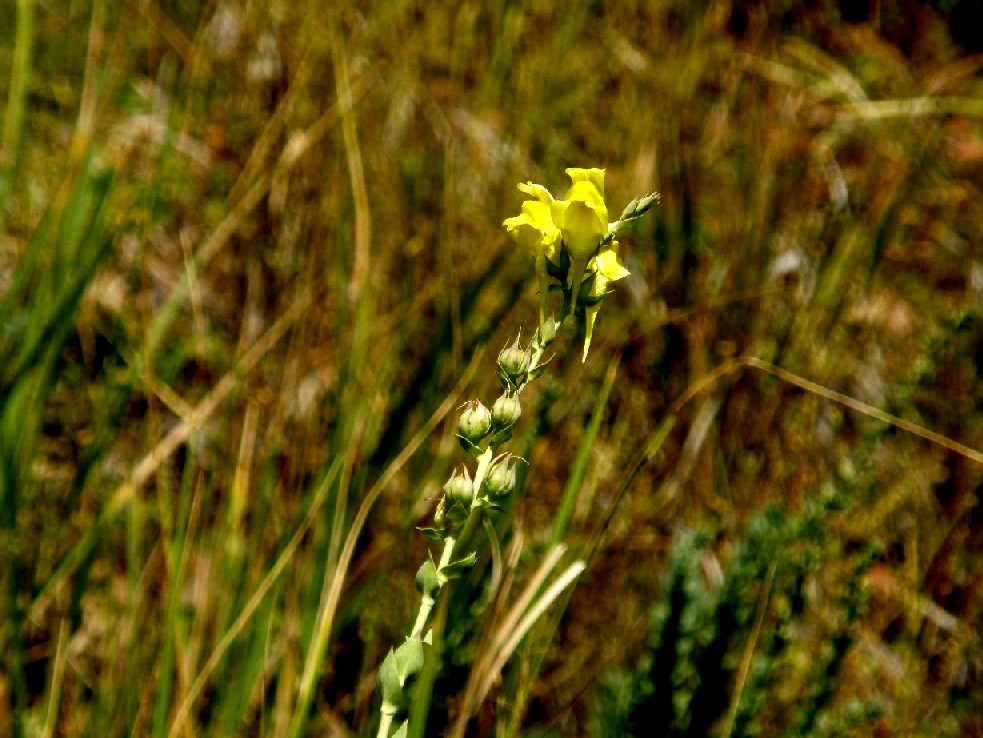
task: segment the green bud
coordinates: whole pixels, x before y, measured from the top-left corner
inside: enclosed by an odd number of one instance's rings
[[[459,419],[457,428],[459,435],[466,439],[473,444],[477,443],[490,432],[492,423],[491,413],[480,401],[472,399],[466,403],[465,408]]]
[[[544,347],[549,346],[555,338],[556,334],[557,326],[555,319],[552,314],[544,320],[538,337],[540,345]]]
[[[462,467],[463,473],[455,471],[444,487],[444,495],[445,515],[448,520],[459,522],[467,518],[471,510],[474,495],[473,482],[466,467]]]
[[[447,521],[446,516],[446,503],[444,498],[441,498],[434,513],[434,525],[437,530],[444,530]]]
[[[494,459],[487,473],[484,485],[488,495],[492,498],[501,498],[509,495],[514,491],[517,480],[515,465],[515,458],[510,452],[500,455]]]
[[[519,420],[521,413],[521,408],[518,397],[506,391],[495,402],[492,409],[492,421],[493,425],[496,430],[501,430],[512,427]]]
[[[498,364],[503,373],[511,380],[513,384],[519,385],[524,377],[529,367],[531,359],[531,355],[528,349],[522,349],[519,344],[519,337],[517,337],[513,344],[503,349],[498,356]]]
[[[656,203],[660,201],[661,197],[659,193],[652,192],[646,195],[634,198],[626,207],[622,213],[621,220],[626,220],[638,218],[650,209]]]

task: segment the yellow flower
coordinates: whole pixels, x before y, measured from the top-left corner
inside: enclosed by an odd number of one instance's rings
[[[551,218],[551,206],[554,200],[551,194],[542,186],[530,182],[525,184],[518,184],[518,189],[534,199],[524,201],[520,215],[506,219],[503,223],[514,240],[520,245],[529,249],[535,261],[535,267],[540,293],[540,328],[544,326],[549,283],[549,278],[545,259],[553,257],[561,233]]]
[[[559,229],[572,260],[582,256],[589,258],[608,229],[608,211],[604,201],[603,186],[604,170],[596,169],[587,170],[570,168],[566,170],[573,182],[564,199],[551,203],[551,212],[553,221]]]
[[[611,282],[619,280],[630,274],[618,258],[616,251],[618,244],[616,241],[601,251],[592,259],[587,268],[593,274],[587,296],[593,304],[585,306],[585,335],[583,361],[586,360],[592,336],[593,327],[604,296],[607,294],[607,285]]]
[[[553,199],[549,192],[541,186],[530,183],[518,185],[518,189],[536,198],[523,203],[520,215],[503,220],[503,224],[516,242],[529,249],[535,259],[540,256],[551,257],[555,250],[555,244],[561,234],[551,219],[551,206]]]
[[[577,296],[588,260],[593,256],[600,241],[608,232],[608,213],[604,198],[604,169],[594,169],[569,168],[565,171],[571,178],[572,184],[563,200],[551,202],[551,218],[559,230],[571,260],[571,287],[573,295]]]
[[[598,253],[587,267],[595,274],[595,281],[591,292],[596,295],[605,294],[607,283],[617,281],[631,274],[624,266],[618,257],[617,252],[618,242],[614,241],[609,246]]]

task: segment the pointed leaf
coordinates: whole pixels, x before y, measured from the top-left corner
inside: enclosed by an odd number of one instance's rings
[[[553,356],[537,365],[534,369],[529,372],[528,377],[528,381],[532,381],[538,378],[544,374],[547,368],[555,358],[555,353]]]
[[[437,574],[437,568],[431,556],[428,555],[428,559],[420,567],[416,575],[416,586],[420,594],[431,599],[435,598],[441,587],[441,583]]]
[[[417,530],[430,540],[437,542],[441,542],[445,540],[448,534],[446,530],[427,527],[417,527]]]
[[[461,435],[454,434],[462,448],[474,458],[479,458],[483,452],[483,450],[468,439]]]
[[[418,675],[424,666],[424,653],[422,641],[419,637],[409,637],[394,653],[397,672],[401,681],[401,687]]]
[[[495,448],[511,439],[512,435],[512,425],[495,433],[489,443],[490,448]]]
[[[438,576],[445,582],[458,579],[474,566],[477,557],[476,552],[472,552],[466,557],[457,561],[452,562],[442,567],[438,571]]]
[[[378,680],[382,696],[381,712],[388,714],[396,714],[406,702],[403,692],[403,685],[399,675],[395,652],[391,647],[379,670]]]
[[[504,509],[499,505],[491,501],[487,497],[483,497],[475,501],[475,506],[483,508],[487,510],[495,512],[500,512]]]

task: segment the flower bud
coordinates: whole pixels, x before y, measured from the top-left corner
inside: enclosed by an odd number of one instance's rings
[[[511,453],[506,453],[497,457],[492,463],[486,475],[484,486],[489,496],[493,499],[508,496],[514,491],[517,481],[514,457]]]
[[[522,349],[519,344],[519,337],[517,337],[513,344],[503,349],[498,356],[498,364],[504,374],[516,385],[520,383],[528,370],[531,359],[531,355],[528,349]]]
[[[446,519],[457,522],[464,520],[470,514],[474,493],[472,480],[466,467],[462,467],[464,472],[455,471],[444,487],[444,502]]]
[[[492,417],[492,424],[496,430],[502,430],[512,427],[519,420],[521,413],[521,408],[518,397],[506,391],[496,400],[491,411]]]
[[[547,346],[552,343],[556,336],[557,324],[552,314],[547,318],[546,318],[542,325],[539,338],[541,346]]]
[[[654,192],[643,196],[635,197],[625,208],[619,219],[618,223],[639,218],[652,207],[652,205],[660,201],[661,197],[659,193]]]
[[[490,432],[492,424],[491,412],[478,400],[470,400],[466,404],[458,422],[458,434],[474,444],[478,443]]]

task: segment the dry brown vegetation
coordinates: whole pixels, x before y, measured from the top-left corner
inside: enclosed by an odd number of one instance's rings
[[[434,736],[459,716],[469,667],[545,554],[561,499],[576,500],[563,540],[572,556],[594,555],[568,602],[543,618],[470,723],[468,735],[622,735],[724,735],[983,736],[983,505],[983,59],[970,32],[979,3],[876,3],[845,21],[837,2],[430,2],[306,3],[242,0],[19,1],[0,8],[0,93],[6,106],[0,160],[0,489],[1,493],[0,734],[18,736],[373,735],[375,669],[413,617],[413,574],[428,545],[418,532],[460,451],[451,438],[453,409],[469,396],[494,397],[494,352],[537,318],[531,265],[500,228],[521,202],[514,183],[530,180],[561,190],[565,166],[605,167],[611,211],[651,189],[663,196],[621,249],[631,275],[606,302],[586,365],[574,335],[561,337],[552,371],[531,390],[512,449],[530,462],[514,506],[499,518],[482,564],[440,605],[440,655],[420,690]],[[620,684],[626,728],[603,716],[602,684]],[[644,722],[652,691],[679,690],[656,728]],[[720,650],[681,652],[690,623]],[[577,458],[585,462],[583,482],[564,490]],[[665,624],[694,603],[672,642]],[[671,428],[655,455],[645,452],[663,427]]]

